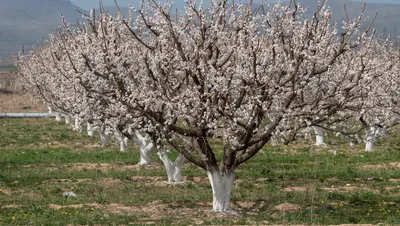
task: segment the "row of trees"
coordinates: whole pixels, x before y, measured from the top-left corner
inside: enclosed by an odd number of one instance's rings
[[[399,122],[399,91],[398,67],[399,53],[389,41],[377,39],[369,26],[365,31],[360,29],[364,22],[363,15],[352,20],[348,19],[339,27],[331,18],[332,13],[325,2],[319,5],[312,19],[306,19],[302,14],[306,11],[294,1],[282,4],[254,8],[252,2],[245,4],[230,3],[226,0],[212,0],[209,8],[203,7],[202,1],[188,0],[185,11],[178,15],[171,16],[171,3],[160,4],[153,0],[141,0],[141,8],[131,8],[129,15],[112,16],[102,8],[99,15],[84,15],[85,22],[72,26],[63,19],[63,26],[44,43],[28,54],[18,56],[16,63],[26,89],[37,98],[43,100],[56,110],[75,118],[78,124],[86,123],[99,129],[103,137],[112,131],[121,143],[121,150],[125,150],[128,139],[139,144],[141,155],[140,164],[149,164],[149,151],[154,147],[167,168],[169,181],[180,181],[180,168],[186,160],[205,170],[213,188],[213,211],[228,211],[236,168],[254,156],[270,141],[288,143],[294,140],[299,131],[312,127],[339,132],[344,135],[358,134],[360,128],[368,128],[368,133],[375,134],[375,128],[392,126]],[[221,159],[216,157],[218,150],[209,143],[215,139],[221,140],[223,144]],[[167,150],[175,150],[180,153],[175,162],[169,159]]]

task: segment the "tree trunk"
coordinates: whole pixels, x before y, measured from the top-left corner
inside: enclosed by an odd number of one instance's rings
[[[69,115],[65,115],[65,122],[68,126],[71,122],[71,117]]]
[[[182,176],[181,178],[182,173],[182,169],[184,164],[185,164],[186,160],[183,156],[184,155],[179,154],[175,161],[173,163],[170,159],[166,151],[159,151],[157,154],[164,164],[167,174],[168,178],[168,182],[181,182],[182,180]]]
[[[133,141],[139,146],[140,160],[138,164],[141,165],[149,165],[151,162],[151,152],[154,146],[149,136],[147,134],[144,138],[139,132],[140,131],[135,131],[135,133],[133,136]]]
[[[141,145],[139,146],[140,150],[139,149],[140,155],[140,160],[138,164],[141,165],[150,165],[151,163],[151,152],[153,148],[153,144],[151,143],[147,144],[149,145]]]
[[[56,113],[56,121],[61,121],[61,113]]]
[[[87,123],[87,135],[91,137],[95,136],[94,135],[94,129],[92,124],[91,123]]]
[[[230,210],[230,207],[229,207],[232,190],[234,183],[235,175],[233,171],[233,170],[226,174],[222,175],[216,170],[212,170],[207,172],[212,187],[213,195],[213,211],[216,212],[225,212]]]
[[[120,151],[123,152],[127,152],[128,150],[128,143],[129,139],[125,137],[126,138],[121,139],[120,142]]]
[[[315,145],[318,146],[324,145],[325,144],[324,142],[325,130],[322,128],[317,126],[313,126],[314,132],[315,130],[316,137],[316,141]]]
[[[366,131],[366,138],[365,142],[366,144],[365,151],[368,152],[372,152],[373,150],[374,145],[376,141],[377,136],[376,132],[376,128],[374,127],[369,127]]]
[[[78,117],[75,117],[74,122],[74,126],[73,130],[75,131],[79,131],[81,128],[80,124],[79,119]]]
[[[114,131],[115,137],[120,144],[120,152],[127,152],[128,150],[128,145],[129,139],[122,134],[118,129],[115,129],[115,133]]]
[[[108,145],[109,140],[109,136],[106,131],[106,128],[103,126],[101,126],[101,128],[99,130],[101,142],[103,146]]]

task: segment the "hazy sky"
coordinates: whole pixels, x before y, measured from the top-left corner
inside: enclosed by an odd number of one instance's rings
[[[99,4],[99,0],[71,0],[71,2],[80,7],[85,9],[98,8]],[[123,7],[127,7],[130,4],[134,6],[138,6],[140,2],[140,0],[117,0],[119,6]],[[114,0],[103,0],[103,4],[106,6],[114,6]],[[175,0],[175,5],[181,7],[185,4],[184,1],[185,0]]]
[[[74,4],[80,7],[85,9],[98,8],[99,4],[99,0],[71,0]],[[139,6],[140,0],[117,0],[118,4],[122,7],[122,6],[126,7],[130,4],[135,6]],[[169,0],[170,2],[174,2],[174,6],[182,7],[187,4],[185,4],[184,0]],[[114,6],[114,0],[103,0],[103,4],[107,6]],[[262,2],[262,0],[254,0],[254,2]],[[208,0],[204,0],[204,1],[206,5],[209,1]],[[242,0],[242,2],[248,2],[248,0]]]
[[[71,0],[74,4],[80,7],[85,9],[98,8],[99,2],[98,0]],[[396,3],[400,4],[400,0],[356,0],[359,1],[371,3]],[[135,5],[137,6],[140,1],[138,0],[117,0],[119,5],[122,6],[127,6],[130,4]],[[172,0],[174,1],[176,6],[181,7],[185,5],[184,0]],[[114,1],[112,0],[103,0],[104,5],[108,6],[110,5],[114,5]],[[263,0],[257,0],[254,2],[260,2]],[[243,2],[247,2],[249,0],[243,0]],[[340,1],[338,0],[329,0],[332,1]],[[204,2],[208,2],[209,1],[205,0]],[[274,0],[270,0],[271,3]]]

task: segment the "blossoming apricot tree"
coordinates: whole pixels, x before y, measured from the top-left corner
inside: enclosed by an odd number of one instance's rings
[[[160,151],[166,146],[174,147],[181,155],[174,164],[179,168],[183,157],[207,172],[213,191],[213,210],[219,212],[228,211],[235,175],[235,169],[258,153],[268,141],[281,138],[289,141],[298,130],[313,126],[317,128],[333,118],[346,118],[362,108],[375,92],[365,92],[374,88],[375,82],[385,70],[390,70],[374,48],[374,35],[369,35],[370,29],[360,30],[364,17],[344,21],[341,29],[331,20],[331,12],[325,1],[319,5],[312,19],[304,19],[304,10],[293,1],[252,11],[252,0],[248,5],[231,3],[226,0],[212,0],[209,9],[203,6],[202,1],[188,0],[186,10],[175,17],[171,16],[171,3],[160,4],[153,0],[142,0],[141,8],[131,8],[131,15],[114,17],[106,13],[100,14],[98,20],[90,14],[87,24],[72,33],[67,25],[57,38],[62,59],[54,61],[63,64],[63,72],[53,75],[63,87],[71,84],[72,88],[66,89],[64,95],[70,96],[75,87],[84,94],[83,108],[76,113],[91,111],[90,120],[97,120],[112,126],[128,137],[132,129],[147,133]],[[222,158],[218,163],[216,148],[212,144],[212,139],[219,139],[223,142]],[[20,71],[29,75],[28,69],[44,77],[51,75],[34,67]],[[159,156],[170,169],[174,169],[172,161],[168,161],[162,152]],[[63,81],[65,72],[68,79]],[[179,172],[170,174],[180,176]]]

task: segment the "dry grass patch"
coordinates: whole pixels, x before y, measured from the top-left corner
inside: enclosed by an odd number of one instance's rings
[[[6,194],[4,195],[11,196],[12,195],[12,191],[10,189],[4,188],[0,188],[0,194]]]
[[[390,163],[378,164],[365,164],[360,166],[360,168],[371,170],[379,170],[391,168],[400,168],[400,162],[388,162]]]
[[[46,180],[42,181],[42,183],[47,184],[61,184],[65,183],[72,184],[79,184],[79,183],[92,181],[92,179],[77,179],[73,180],[69,179],[49,179],[51,180]]]
[[[288,187],[280,189],[283,191],[290,192],[304,192],[312,190],[310,189],[312,188],[304,187]]]
[[[145,215],[145,218],[141,218],[141,222],[157,222],[166,217],[177,216],[189,219],[193,219],[195,224],[203,224],[205,221],[200,219],[220,219],[224,218],[229,219],[238,220],[242,214],[255,215],[260,207],[265,206],[264,202],[259,203],[255,202],[236,202],[232,203],[233,210],[232,213],[216,213],[211,211],[212,207],[212,202],[196,202],[192,203],[182,202],[165,203],[161,200],[157,200],[141,206],[129,206],[122,203],[115,203],[105,204],[91,203],[81,204],[65,205],[49,204],[49,209],[60,210],[64,208],[90,208],[103,209],[110,213],[124,215]],[[276,211],[295,212],[299,211],[301,207],[297,205],[284,203],[276,207]]]
[[[358,188],[358,186],[345,185],[347,186],[338,186],[324,187],[320,187],[319,189],[330,192],[353,192],[358,190],[369,191],[375,193],[380,193],[380,191],[379,190],[366,187],[363,187],[366,185],[361,184]],[[311,191],[316,189],[314,188],[302,186],[292,186],[290,187],[286,187],[281,189],[282,191],[289,192],[306,192]]]
[[[19,209],[25,207],[21,205],[16,205],[10,204],[12,205],[0,205],[0,209]]]
[[[169,186],[180,185],[188,183],[197,183],[195,184],[202,183],[209,183],[209,181],[208,177],[202,177],[186,176],[182,176],[182,181],[180,182],[168,182],[167,180],[167,176],[133,176],[132,175],[131,180],[138,183],[143,183],[147,185],[157,186],[166,187],[164,186]]]
[[[385,190],[389,191],[396,190],[400,190],[400,186],[388,186],[384,188],[386,189]]]
[[[400,179],[396,179],[392,178],[393,179],[389,179],[390,182],[399,183],[400,183]]]
[[[122,189],[122,188],[124,184],[120,179],[108,178],[103,178],[99,180],[98,181],[98,182],[102,188],[103,187],[109,189]]]
[[[47,110],[43,103],[39,102],[36,102],[29,98],[28,96],[20,94],[0,94],[0,112],[3,113],[20,113],[41,112],[47,112]]]
[[[26,200],[39,200],[43,198],[43,195],[37,191],[36,190],[16,189],[18,190],[13,190],[12,196],[14,197],[18,197],[19,199]]]
[[[363,185],[359,186],[361,187],[353,186],[343,186],[335,187],[337,186],[328,187],[324,187],[320,188],[320,189],[331,192],[353,192],[359,190],[368,191],[374,193],[380,193],[380,191],[376,189],[366,188],[368,187],[362,187]]]
[[[84,204],[79,204],[65,205],[49,204],[48,208],[55,210],[60,210],[64,208],[72,208],[76,209],[83,208],[102,208],[103,206],[103,205],[96,203],[86,203]]]
[[[122,163],[85,163],[63,164],[29,164],[22,166],[25,168],[46,168],[43,170],[50,171],[61,169],[66,169],[70,171],[96,170],[103,171],[101,172],[106,172],[111,170],[116,171],[133,170],[137,170],[137,171],[141,170],[162,169],[163,169],[163,165],[160,163],[152,163],[152,165],[144,165],[146,166],[135,164],[128,164],[124,163],[120,162]],[[9,169],[13,166],[8,166]]]
[[[124,183],[119,179],[117,178],[102,178],[98,180],[88,179],[73,179],[75,180],[67,179],[53,179],[42,181],[43,184],[50,184],[55,185],[53,184],[62,185],[77,185],[83,183],[91,182],[96,181],[100,186],[108,189],[112,189],[112,188],[116,189],[120,189],[122,188]]]
[[[98,170],[104,172],[106,172],[112,170],[116,171],[133,170],[137,170],[150,169],[161,169],[163,165],[159,164],[155,164],[149,165],[144,166],[136,164],[134,165],[128,165],[124,163],[76,163],[71,166],[71,170],[73,171],[92,170]]]
[[[62,165],[54,164],[26,164],[28,165],[23,165],[23,168],[44,168],[45,171],[55,171],[61,168],[63,168],[63,166]],[[10,165],[6,167],[10,168],[13,167],[11,166],[13,165]]]
[[[166,203],[160,200],[156,200],[145,205],[139,206],[128,206],[124,204],[120,203],[101,204],[95,203],[77,204],[69,205],[65,205],[49,204],[48,208],[56,210],[60,210],[64,208],[72,208],[76,209],[83,208],[90,208],[103,209],[108,212],[111,213],[123,215],[146,215],[146,218],[141,218],[141,221],[146,222],[155,222],[159,221],[164,218],[174,216],[184,217],[192,219],[196,219],[197,223],[201,224],[204,222],[199,219],[216,219],[221,218],[238,219],[239,215],[235,215],[219,213],[215,213],[211,211],[212,207],[212,202],[180,203],[182,202]],[[253,206],[241,202],[240,206]]]
[[[274,209],[282,212],[287,212],[291,213],[294,212],[298,212],[300,211],[302,207],[300,205],[287,203],[282,203],[282,204],[275,206]]]

